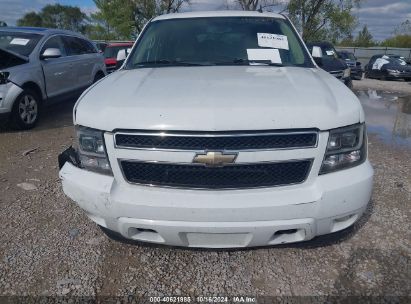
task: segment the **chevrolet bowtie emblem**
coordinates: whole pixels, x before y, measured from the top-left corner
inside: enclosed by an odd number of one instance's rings
[[[205,166],[214,167],[218,167],[226,165],[224,164],[229,164],[234,163],[237,157],[238,153],[227,153],[212,151],[205,153],[197,153],[193,159],[193,163],[197,163],[204,164]]]

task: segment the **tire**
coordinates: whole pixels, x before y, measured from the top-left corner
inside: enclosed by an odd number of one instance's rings
[[[16,99],[13,105],[11,116],[11,126],[16,129],[22,130],[26,130],[31,129],[36,125],[39,119],[41,108],[41,99],[39,95],[34,91],[30,89],[25,89]]]
[[[98,72],[95,76],[93,82],[93,84],[97,82],[106,76],[101,72]]]

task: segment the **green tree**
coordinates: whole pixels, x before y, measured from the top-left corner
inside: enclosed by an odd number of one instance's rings
[[[94,0],[98,11],[92,15],[93,27],[94,34],[103,37],[100,39],[113,39],[105,37],[115,37],[115,39],[131,39],[141,32],[145,24],[153,17],[166,13],[174,13],[179,11],[184,4],[188,4],[191,0]]]
[[[361,0],[290,0],[286,7],[290,18],[293,22],[300,30],[305,41],[324,40],[335,42],[350,35],[357,24],[357,19],[353,13],[353,8],[360,5]]]
[[[0,27],[7,27],[7,23],[3,21],[0,20]]]
[[[360,47],[369,47],[375,45],[375,42],[373,41],[373,37],[371,33],[369,31],[367,25],[364,25],[363,29],[360,31],[354,42],[354,45]]]
[[[87,25],[87,18],[86,14],[81,11],[79,7],[67,6],[65,5],[56,4],[52,5],[47,5],[38,13],[34,12],[30,12],[26,14],[20,19],[16,22],[20,26],[39,26],[51,28],[56,28],[70,30],[84,33],[86,29]]]
[[[402,23],[394,29],[393,36],[381,42],[381,46],[390,47],[406,48],[410,48],[411,46],[411,22],[410,20],[406,20],[406,21]]]
[[[191,0],[129,0],[134,4],[134,8],[133,12],[135,28],[138,34],[147,22],[152,18],[159,15],[170,13],[175,13],[179,11],[185,4],[189,4]]]
[[[250,11],[254,11],[260,9],[269,10],[274,7],[279,5],[283,2],[280,0],[237,0],[236,3],[242,10]]]
[[[90,34],[91,38],[96,39],[108,40],[117,39],[121,40],[124,39],[130,39],[135,31],[133,13],[133,5],[131,0],[94,0],[98,11],[90,16],[93,24],[89,29],[92,33]]]
[[[30,26],[39,27],[43,26],[41,15],[35,12],[28,12],[30,13],[26,13],[21,19],[17,20],[17,25],[20,26]]]
[[[258,6],[260,1],[258,0],[238,0],[238,2],[242,9],[248,11],[252,11],[257,10]]]
[[[411,35],[411,22],[410,20],[406,20],[398,26],[396,27],[393,33],[395,35]]]
[[[389,47],[406,48],[410,48],[411,46],[411,35],[398,35],[387,39],[381,43],[381,46]]]

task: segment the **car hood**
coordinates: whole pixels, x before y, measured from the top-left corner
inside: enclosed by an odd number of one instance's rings
[[[24,64],[28,62],[28,58],[13,52],[0,48],[0,69],[5,69]]]
[[[132,70],[122,70],[108,76],[83,93],[75,107],[75,124],[108,131],[119,129],[160,130],[190,130],[207,131],[230,130],[268,130],[297,128],[317,128],[323,130],[356,123],[364,119],[362,109],[358,99],[350,90],[332,76],[320,69],[290,67],[240,66],[225,67],[219,66],[179,67],[143,68]]]

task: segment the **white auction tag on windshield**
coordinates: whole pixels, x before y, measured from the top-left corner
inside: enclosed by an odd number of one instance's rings
[[[329,56],[333,56],[335,54],[334,51],[330,50],[332,51],[326,51],[326,54]]]
[[[13,38],[10,42],[10,44],[19,45],[23,45],[23,46],[27,45],[30,40],[29,39],[17,38]]]
[[[284,49],[289,50],[288,38],[284,35],[273,34],[267,33],[257,33],[258,42],[258,46],[261,47],[266,47],[280,49]]]
[[[278,49],[247,49],[248,60],[251,61],[271,61],[271,63],[276,63],[281,64],[282,62]]]

